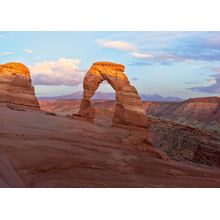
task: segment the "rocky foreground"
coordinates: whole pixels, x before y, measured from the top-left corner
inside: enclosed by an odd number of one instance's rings
[[[218,123],[219,105],[219,98],[214,98],[201,99],[195,99],[189,100],[179,103],[144,102],[144,104],[149,121],[148,132],[148,136],[149,140],[156,148],[166,152],[170,158],[180,161],[187,161],[220,167],[220,133],[219,131],[220,127]],[[70,115],[78,111],[80,102],[80,100],[59,100],[55,101],[40,101],[41,108],[46,111],[52,112],[58,115]],[[97,124],[99,120],[111,122],[116,102],[108,100],[94,100],[93,105],[95,106],[97,115],[96,120]],[[212,119],[216,117],[216,121]]]
[[[98,116],[94,124],[86,121],[74,120],[70,118],[61,116],[55,116],[51,114],[36,110],[30,110],[20,111],[8,108],[5,104],[0,104],[0,118],[1,122],[0,135],[0,186],[3,187],[220,187],[220,173],[218,168],[186,162],[178,162],[168,158],[161,151],[155,151],[147,141],[141,144],[136,144],[144,137],[135,129],[124,127],[112,127],[108,119],[104,120],[102,115]]]

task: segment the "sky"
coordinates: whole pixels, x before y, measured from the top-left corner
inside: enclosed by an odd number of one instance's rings
[[[125,73],[128,77],[130,81],[137,89],[139,93],[150,95],[151,94],[158,94],[165,97],[171,96],[185,98],[216,96],[220,96],[220,32],[112,32],[76,32],[0,32],[0,64],[11,62],[21,62],[29,67],[37,96],[56,96],[68,94],[83,90],[82,86],[83,78],[90,67],[94,62],[101,61],[109,61],[119,63],[125,65]],[[104,83],[100,86],[99,91],[108,92],[114,92],[110,85]]]

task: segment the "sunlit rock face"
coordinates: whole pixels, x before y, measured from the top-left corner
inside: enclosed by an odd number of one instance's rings
[[[116,105],[115,112],[113,118],[113,123],[145,127],[147,126],[147,117],[140,98],[137,91],[135,87],[131,85],[127,77],[124,73],[125,67],[122,65],[109,62],[98,62],[94,63],[87,73],[84,79],[83,85],[84,91],[83,99],[81,103],[79,114],[81,116],[92,120],[95,116],[95,110],[92,106],[90,100],[101,83],[106,80],[112,87],[116,93]]]
[[[36,99],[34,88],[32,84],[30,73],[29,69],[24,65],[20,63],[9,63],[1,65],[0,66],[0,102],[6,103],[9,104],[22,106],[22,108],[40,109],[39,108],[39,104],[37,98]]]

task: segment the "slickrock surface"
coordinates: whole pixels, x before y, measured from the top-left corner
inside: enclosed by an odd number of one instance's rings
[[[148,102],[144,102],[148,116],[149,121],[148,132],[148,139],[152,142],[154,146],[164,151],[173,159],[183,161],[191,161],[195,163],[200,163],[220,167],[220,124],[217,119],[215,121],[214,118],[218,118],[218,104],[219,98],[206,98],[204,99],[193,99],[180,103],[170,103]],[[60,100],[56,101],[41,101],[41,108],[47,111],[55,112],[56,114],[65,115],[70,115],[73,113],[78,111],[79,107],[79,100]],[[110,126],[116,102],[107,100],[92,100],[93,105],[96,109],[96,116],[94,121],[97,123],[108,123]],[[205,102],[211,108],[200,108],[201,105],[205,105]],[[179,112],[179,118],[176,113]],[[194,117],[192,119],[191,113]]]
[[[143,105],[137,91],[134,86],[131,85],[127,77],[124,73],[125,67],[122,65],[109,62],[98,62],[94,63],[85,76],[83,84],[84,92],[79,112],[79,116],[84,117],[92,120],[95,116],[95,108],[91,104],[91,99],[97,89],[101,83],[105,80],[112,86],[116,93],[116,105],[115,112],[113,118],[113,122],[119,124],[132,125],[142,127],[147,127],[147,118],[144,110]]]
[[[0,102],[7,103],[10,108],[19,108],[24,109],[28,108],[35,109],[39,109],[39,104],[37,99],[35,95],[34,87],[33,87],[30,75],[29,69],[24,65],[20,63],[8,63],[6,64],[0,65]]]
[[[159,153],[153,149],[147,142],[143,143],[141,139],[139,141],[139,131],[131,126],[123,127],[111,127],[108,120],[101,117],[91,123],[58,116],[49,115],[39,111],[16,111],[8,108],[2,104],[0,106],[0,148],[1,152],[0,163],[0,186],[3,187],[220,187],[220,173],[218,168],[183,162],[178,162],[161,157]]]

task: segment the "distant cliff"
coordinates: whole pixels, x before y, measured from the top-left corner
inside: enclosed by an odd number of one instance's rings
[[[194,98],[178,103],[162,103],[148,102],[144,103],[146,110],[147,114],[152,116],[161,118],[166,119],[180,123],[198,127],[203,128],[214,130],[220,130],[220,125],[219,127],[220,119],[220,97],[207,97],[205,98]]]

